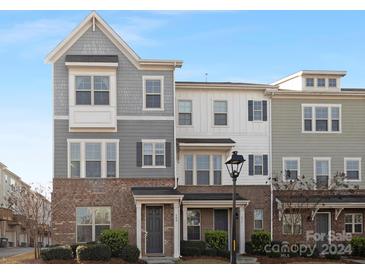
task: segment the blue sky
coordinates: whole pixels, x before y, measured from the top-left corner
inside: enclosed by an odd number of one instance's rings
[[[187,80],[204,81],[207,72],[209,81],[236,81],[269,83],[289,74],[302,69],[332,69],[347,70],[348,74],[343,80],[342,87],[365,87],[364,70],[365,53],[364,48],[365,36],[364,19],[365,12],[254,11],[210,12],[166,12],[100,11],[99,13],[130,45],[142,58],[179,59],[184,61],[183,68],[176,73],[176,80]],[[27,182],[31,183],[46,183],[52,181],[52,143],[51,66],[44,64],[44,57],[90,12],[82,11],[0,11],[0,52],[1,60],[0,73],[1,77],[0,98],[0,160]]]

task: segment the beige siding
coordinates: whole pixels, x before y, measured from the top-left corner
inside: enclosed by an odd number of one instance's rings
[[[274,97],[272,101],[272,146],[273,168],[273,175],[279,175],[282,169],[282,157],[300,157],[300,173],[308,178],[313,178],[313,157],[331,157],[331,170],[333,177],[337,171],[341,172],[344,171],[344,157],[362,157],[362,171],[362,186],[365,187],[364,181],[365,175],[365,99],[354,98],[350,99],[346,98],[330,99],[286,98]],[[342,104],[342,133],[302,133],[302,104]]]

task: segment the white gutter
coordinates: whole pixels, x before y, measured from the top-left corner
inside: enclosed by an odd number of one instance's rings
[[[173,134],[174,134],[173,140],[174,152],[174,184],[174,189],[177,189],[178,185],[177,170],[177,157],[176,134],[176,117],[175,113],[176,101],[176,91],[175,76],[173,72],[173,96],[174,94],[173,101],[173,118],[174,116],[173,122],[174,130]]]

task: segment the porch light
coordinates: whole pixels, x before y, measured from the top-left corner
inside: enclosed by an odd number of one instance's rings
[[[230,175],[233,179],[238,177],[241,171],[243,164],[245,161],[244,157],[241,155],[239,155],[237,151],[233,151],[232,154],[231,158],[225,162],[226,167]]]

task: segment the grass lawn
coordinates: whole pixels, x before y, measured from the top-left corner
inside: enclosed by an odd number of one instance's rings
[[[176,263],[183,264],[228,264],[229,262],[229,260],[224,258],[216,257],[217,258],[211,257],[185,257],[183,258]]]

